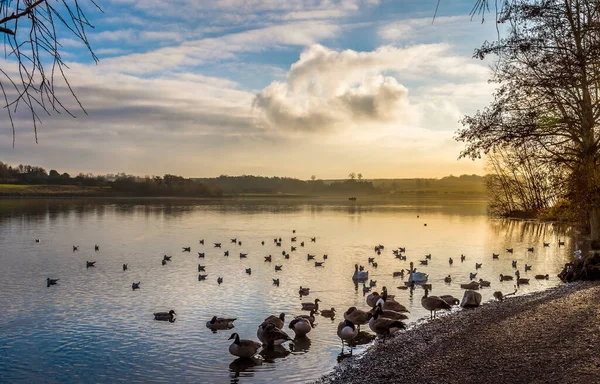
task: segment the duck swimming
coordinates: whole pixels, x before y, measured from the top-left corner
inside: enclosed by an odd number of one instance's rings
[[[155,320],[164,321],[168,321],[173,322],[174,320],[174,315],[176,315],[176,312],[173,310],[168,311],[170,312],[160,312],[154,313],[154,318]]]
[[[207,328],[223,330],[228,329],[234,328],[234,324],[232,323],[237,319],[235,318],[225,318],[214,316],[210,320],[206,322],[206,326]]]

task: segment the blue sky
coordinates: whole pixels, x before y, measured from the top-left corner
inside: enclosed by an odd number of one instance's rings
[[[488,64],[471,58],[473,50],[484,41],[496,38],[495,23],[468,19],[474,0],[442,0],[435,23],[431,23],[437,1],[341,0],[223,0],[209,1],[187,0],[101,0],[102,14],[86,1],[81,0],[95,29],[88,31],[88,38],[100,61],[96,65],[83,45],[65,33],[61,38],[64,58],[69,64],[68,78],[89,115],[78,112],[75,120],[61,114],[45,117],[39,131],[39,144],[35,144],[27,116],[18,117],[16,145],[13,150],[9,124],[0,129],[0,160],[11,163],[28,163],[68,172],[155,174],[175,173],[190,177],[248,174],[275,176],[342,178],[350,172],[360,172],[367,177],[439,177],[452,173],[483,173],[483,163],[456,159],[461,148],[452,138],[460,117],[484,107],[491,98]],[[63,101],[75,108],[75,102],[66,95]]]

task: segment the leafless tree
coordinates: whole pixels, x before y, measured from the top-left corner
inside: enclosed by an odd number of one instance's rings
[[[64,71],[69,68],[61,56],[62,45],[59,40],[66,33],[83,43],[87,48],[93,60],[98,61],[87,39],[87,32],[92,26],[80,5],[81,1],[88,1],[99,10],[98,5],[92,0],[0,0],[0,32],[4,39],[4,60],[0,67],[0,88],[4,101],[4,105],[11,123],[13,140],[13,147],[15,142],[15,127],[14,116],[21,107],[27,110],[31,116],[36,142],[38,125],[41,121],[40,114],[63,113],[75,117],[67,107],[59,98],[61,89],[67,89],[83,111],[85,110],[73,90]]]

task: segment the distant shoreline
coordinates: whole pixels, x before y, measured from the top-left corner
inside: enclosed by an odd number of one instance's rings
[[[425,323],[400,334],[384,343],[379,341],[358,360],[346,360],[337,366],[333,372],[321,378],[317,383],[345,384],[372,383],[500,383],[554,382],[567,383],[600,383],[600,360],[596,348],[600,340],[596,327],[600,321],[600,313],[597,309],[600,302],[600,282],[578,282],[563,285],[529,295],[514,297],[501,302],[489,302],[476,309],[466,310]]]

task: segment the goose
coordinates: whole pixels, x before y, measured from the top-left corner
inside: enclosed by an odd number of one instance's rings
[[[132,290],[135,290],[140,288],[140,282],[134,283],[136,282],[132,283]]]
[[[495,298],[499,301],[503,301],[503,295],[501,291],[497,291],[493,293],[494,298]]]
[[[512,263],[512,268],[517,268],[517,260],[513,260]]]
[[[280,280],[279,282],[279,278],[277,279],[271,279],[273,280],[273,284],[277,286],[279,286]]]
[[[234,239],[230,239],[231,243],[237,243],[237,238],[232,238]]]
[[[341,339],[342,343],[342,350],[344,347],[344,341],[349,345],[352,353],[352,347],[351,342],[357,337],[359,332],[351,320],[344,320],[339,323],[337,329],[337,336]]]
[[[500,274],[500,281],[508,281],[513,280],[513,276]]]
[[[448,276],[444,278],[445,283],[451,283],[452,281],[452,279],[450,275],[448,275]]]
[[[251,268],[246,268],[245,271],[247,274],[251,275],[252,271]]]
[[[176,312],[173,310],[168,311],[170,312],[160,312],[154,313],[154,318],[155,320],[164,321],[173,321],[174,317],[175,314],[176,316]]]
[[[289,323],[288,327],[293,330],[297,338],[298,337],[303,337],[307,335],[312,329],[312,325],[311,325],[310,321],[305,318],[301,317],[296,317]]]
[[[264,344],[262,346],[271,347],[282,344],[287,341],[293,341],[285,332],[278,328],[272,323],[266,323],[263,327],[262,323],[258,328],[257,333],[258,339]]]
[[[530,252],[534,252],[534,247],[531,247],[527,248],[527,251]]]
[[[387,291],[387,287],[385,286],[382,287],[382,291],[381,298],[384,300],[382,301],[387,301],[394,300],[395,296],[396,295],[389,295]]]
[[[270,255],[263,258],[266,259],[263,261],[267,262],[271,262],[272,260],[272,256]]]
[[[123,264],[123,271],[127,271],[128,269],[128,264]]]
[[[328,259],[328,255],[326,254],[323,255],[323,260],[327,260]]]
[[[316,237],[311,237],[311,242],[316,242]]]
[[[421,260],[419,261],[421,265],[428,265],[428,260]]]
[[[381,303],[382,310],[389,310],[402,313],[403,312],[409,312],[407,308],[401,304],[395,301],[384,301],[382,297],[377,301],[376,305],[380,305],[378,304]]]
[[[315,263],[314,261],[315,267],[322,267],[324,266],[324,262],[319,262],[315,261]]]
[[[401,329],[405,329],[406,325],[402,322],[398,320],[389,319],[381,316],[382,312],[378,307],[369,322],[369,328],[374,332],[379,335],[387,336],[393,334]]]
[[[375,311],[379,309],[380,315],[381,317],[388,318],[394,320],[407,320],[408,316],[403,313],[390,310],[385,310],[383,309],[381,304],[378,304],[378,305],[371,309],[372,310],[368,313],[371,318],[375,312]]]
[[[205,274],[205,275],[200,274],[198,277],[198,280],[201,281],[206,280],[206,277],[209,276]]]
[[[532,269],[532,266],[525,264],[525,268],[524,266],[526,272]]]
[[[276,242],[276,246],[279,247],[283,246],[282,245],[281,242]]]
[[[49,287],[51,285],[56,285],[59,280],[60,279],[55,279],[47,278],[47,286]]]
[[[94,246],[95,252],[99,251],[99,246],[97,245]]]
[[[499,259],[499,254],[497,254],[493,253],[493,255],[492,253],[493,259]]]
[[[302,318],[308,320],[310,323],[311,327],[314,327],[315,325],[315,316],[314,316],[317,311],[318,310],[312,309],[314,310],[311,310],[309,315],[300,315],[295,317],[298,318]]]
[[[535,275],[535,279],[541,280],[546,279],[546,280],[549,279],[549,275],[548,274],[544,275],[538,274],[540,275]]]
[[[482,263],[476,263],[475,266],[476,270],[481,268],[482,267]]]
[[[426,259],[431,260],[432,256],[431,254],[426,254],[425,257]]]
[[[543,246],[545,247],[549,247],[550,245],[549,241],[547,244],[547,242],[543,242]]]
[[[377,262],[373,262],[372,265],[373,268],[377,268],[378,267],[378,263]]]
[[[282,252],[282,256],[283,254],[285,257],[286,252],[284,249]]]
[[[506,252],[511,253],[513,253],[513,248],[508,248],[507,247]]]
[[[281,312],[279,316],[271,315],[264,319],[263,323],[260,325],[264,327],[267,323],[271,323],[275,325],[277,328],[282,329],[284,325],[285,317],[285,313]]]
[[[35,239],[35,243],[40,243],[41,241],[41,239]]]
[[[229,353],[235,356],[242,358],[252,358],[258,351],[262,344],[251,340],[241,339],[237,333],[233,333],[228,340],[235,339],[229,347]]]
[[[96,267],[95,266],[96,261],[86,261],[86,268],[92,267]]]
[[[313,259],[315,259],[315,255],[307,254],[307,261]]]
[[[214,247],[217,248],[221,248],[221,243],[214,243]]]
[[[198,252],[198,257],[200,258],[204,258],[205,257],[205,253]]]
[[[284,256],[285,259],[289,259],[290,258],[290,254],[288,253],[287,252]]]
[[[407,256],[405,255],[401,255],[400,254],[399,259],[405,261],[407,260]]]
[[[376,260],[375,259],[370,257],[369,259],[368,257],[368,263],[372,263]]]
[[[452,308],[447,302],[440,298],[436,296],[428,296],[428,291],[426,288],[424,295],[421,299],[421,303],[424,308],[430,311],[430,319],[436,317],[438,310],[447,310]]]
[[[471,280],[476,279],[477,273],[470,273],[469,275],[469,279]]]
[[[381,295],[377,292],[373,292],[366,296],[366,302],[369,307],[373,307],[376,306],[377,301],[381,298]]]
[[[479,283],[480,287],[490,287],[491,283],[488,281],[482,280],[484,279],[479,279]]]
[[[466,258],[467,257],[463,254],[461,254],[461,262],[465,262],[464,261]]]
[[[378,281],[370,280],[369,282],[369,286],[371,287],[375,287],[377,282]]]
[[[199,244],[204,245],[204,239],[200,239],[202,240],[199,240]]]
[[[191,247],[182,247],[182,252],[189,252],[191,251]]]
[[[372,313],[360,310],[353,306],[348,309],[343,315],[344,319],[350,321],[359,327],[368,323],[368,322],[372,316]]]
[[[402,270],[398,272],[393,272],[393,277],[404,277],[405,273],[404,270]]]
[[[265,242],[263,241],[261,241],[261,245],[264,246]]]
[[[358,264],[355,264],[355,271],[352,277],[353,280],[358,281],[366,281],[368,278],[368,271],[359,271],[359,267]]]
[[[229,255],[229,251],[227,250],[228,251],[224,251],[224,256],[228,257]]]
[[[372,287],[367,287],[365,283],[363,281],[363,288],[362,286],[363,295],[369,292],[370,292],[371,288]]]
[[[281,243],[282,242],[282,238],[278,238],[277,242]]]
[[[238,241],[238,245],[241,246],[242,244],[242,242],[240,241]]]
[[[172,257],[173,256],[169,256],[165,255],[163,256],[163,260],[168,261],[170,261]]]
[[[291,242],[296,242],[297,241],[297,237],[292,237],[291,240]]]
[[[406,248],[404,247],[399,247],[398,250],[400,253],[404,253],[406,252]]]
[[[274,270],[276,271],[280,271],[282,270],[282,266],[284,265],[275,265]]]
[[[218,277],[217,282],[219,285],[223,282],[223,277]]]
[[[443,300],[450,305],[457,305],[461,302],[459,300],[451,295],[443,295],[438,297]]]
[[[161,262],[161,263],[163,266],[167,264],[167,261],[163,259]]]
[[[205,271],[205,267],[207,267],[199,264],[198,265],[198,272],[201,272]]]
[[[449,260],[449,264],[452,265],[453,264],[453,260],[450,256]]]
[[[525,285],[529,284],[530,279],[524,278],[518,278],[517,281],[517,285]]]
[[[320,302],[320,299],[316,298],[318,299],[315,299],[314,303],[310,302],[301,303],[302,309],[303,310],[308,310],[312,311],[313,310],[318,311],[318,307],[319,307],[318,303]]]
[[[328,309],[322,310],[321,311],[321,316],[328,318],[329,318],[333,319],[335,316],[335,308],[332,307],[331,309],[327,310]]]
[[[297,248],[293,246],[291,246],[290,250],[291,248],[291,252],[297,251],[296,250]]]
[[[73,247],[73,252],[78,251],[79,250],[79,246],[73,246],[72,249]]]
[[[304,241],[303,241],[300,243],[301,247],[304,247]]]
[[[243,258],[247,258],[247,255],[249,254],[245,253],[240,253],[239,255],[240,259]]]
[[[299,291],[299,295],[302,296],[309,295],[310,291],[310,288],[304,288],[301,286],[300,285]]]
[[[462,284],[460,285],[461,289],[473,290],[477,290],[479,289],[479,285],[477,282],[473,281],[467,284]]]

